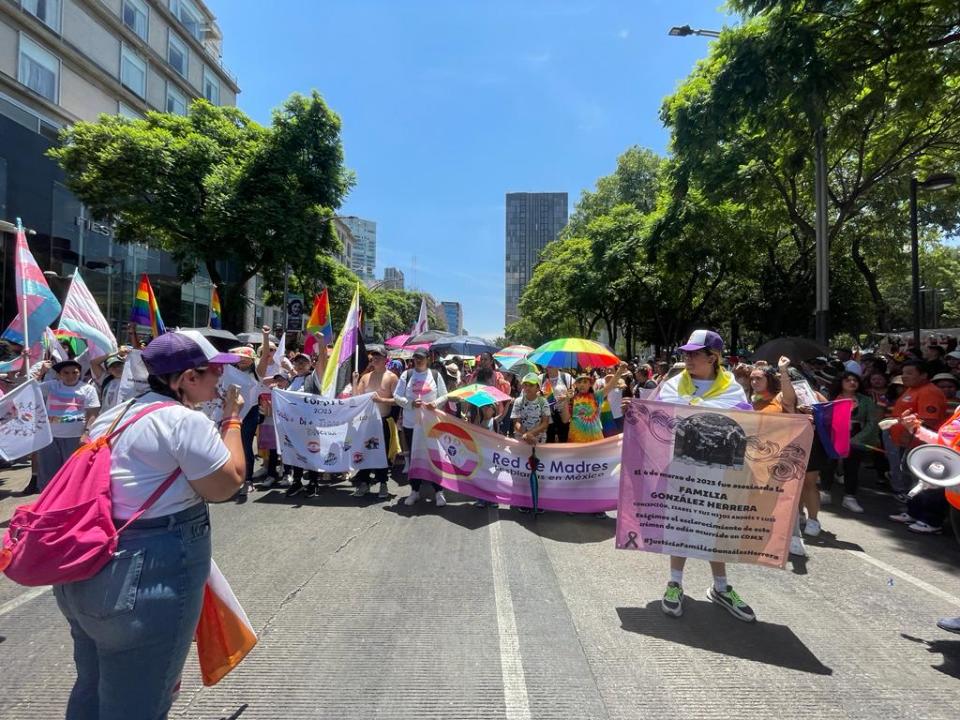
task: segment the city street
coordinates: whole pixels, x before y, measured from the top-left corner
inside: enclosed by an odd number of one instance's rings
[[[510,510],[474,509],[467,498],[449,493],[450,505],[439,510],[425,501],[412,510],[396,504],[408,490],[391,483],[391,501],[356,501],[348,484],[326,487],[318,498],[288,500],[281,490],[254,493],[246,505],[227,504],[213,507],[214,555],[257,629],[261,642],[240,667],[214,688],[201,687],[195,657],[187,662],[181,695],[170,716],[186,718],[508,718],[763,718],[957,718],[960,714],[960,639],[936,628],[937,617],[960,614],[960,548],[951,536],[919,537],[884,519],[896,507],[890,497],[866,488],[860,493],[868,514],[857,517],[831,506],[823,512],[824,536],[808,542],[810,559],[781,571],[742,566],[730,568],[730,580],[757,612],[759,623],[745,625],[703,599],[710,580],[706,563],[690,561],[686,575],[686,613],[680,620],[663,616],[658,605],[667,576],[667,558],[613,549],[614,520],[549,513],[535,519]],[[68,631],[49,590],[17,587],[0,579],[0,719],[61,718],[74,673]],[[0,470],[0,518],[4,527],[27,479],[26,469]]]

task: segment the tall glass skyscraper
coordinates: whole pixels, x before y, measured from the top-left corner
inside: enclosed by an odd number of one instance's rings
[[[549,193],[506,193],[505,258],[505,326],[519,319],[518,305],[521,295],[529,282],[542,251],[548,243],[556,239],[568,221],[568,194],[564,192]]]

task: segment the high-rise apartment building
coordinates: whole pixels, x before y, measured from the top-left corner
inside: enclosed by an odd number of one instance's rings
[[[334,258],[339,262],[349,268],[352,267],[353,250],[355,243],[354,235],[342,217],[334,217],[334,227],[343,247],[341,252],[334,254]]]
[[[463,315],[461,303],[453,301],[442,301],[441,306],[447,325],[447,331],[457,335],[463,334]]]
[[[405,290],[405,279],[404,274],[400,269],[393,267],[388,267],[384,269],[383,289]]]
[[[542,251],[547,244],[556,239],[568,221],[568,196],[566,192],[549,193],[506,193],[505,258],[505,326],[519,319],[518,305],[521,295],[529,282]]]
[[[350,269],[363,281],[368,282],[375,279],[376,254],[376,222],[353,216],[348,216],[340,219],[350,230],[354,238]]]
[[[110,226],[92,221],[84,207],[67,189],[63,171],[43,154],[56,142],[58,130],[80,120],[94,121],[102,113],[141,118],[149,109],[185,114],[190,100],[204,98],[217,105],[235,105],[239,89],[236,78],[222,65],[222,36],[212,13],[202,0],[0,0],[0,219],[10,221],[19,216],[36,234],[29,237],[30,247],[42,269],[51,270],[65,278],[78,268],[116,331],[125,325],[139,273],[149,272],[167,325],[204,325],[207,321],[211,286],[203,268],[192,283],[179,281],[176,264],[167,253],[143,246],[115,244]],[[15,312],[11,238],[5,236],[0,257],[0,288],[3,309],[0,320],[5,326]],[[249,327],[259,326],[264,318],[256,283],[252,279]]]

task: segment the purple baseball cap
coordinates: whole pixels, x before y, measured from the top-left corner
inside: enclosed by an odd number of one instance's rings
[[[686,344],[680,347],[678,350],[692,352],[705,349],[722,353],[724,350],[724,343],[719,334],[710,330],[700,329],[694,331],[690,336]]]
[[[151,341],[142,352],[142,358],[149,372],[155,375],[164,375],[183,371],[211,364],[232,364],[241,360],[238,355],[220,352],[196,330],[178,330],[163,334]]]

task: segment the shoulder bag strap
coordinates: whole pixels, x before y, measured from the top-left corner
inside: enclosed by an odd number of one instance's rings
[[[118,534],[128,527],[132,523],[138,519],[157,502],[162,495],[166,492],[181,473],[181,469],[178,466],[151,495],[141,506],[115,533]]]
[[[128,421],[115,430],[113,429],[126,410],[123,411],[114,422],[110,430],[105,435],[108,441],[113,439],[135,422],[145,416],[155,411],[166,407],[170,407],[179,404],[172,401],[167,402],[160,402],[152,404],[144,408],[137,413]]]

